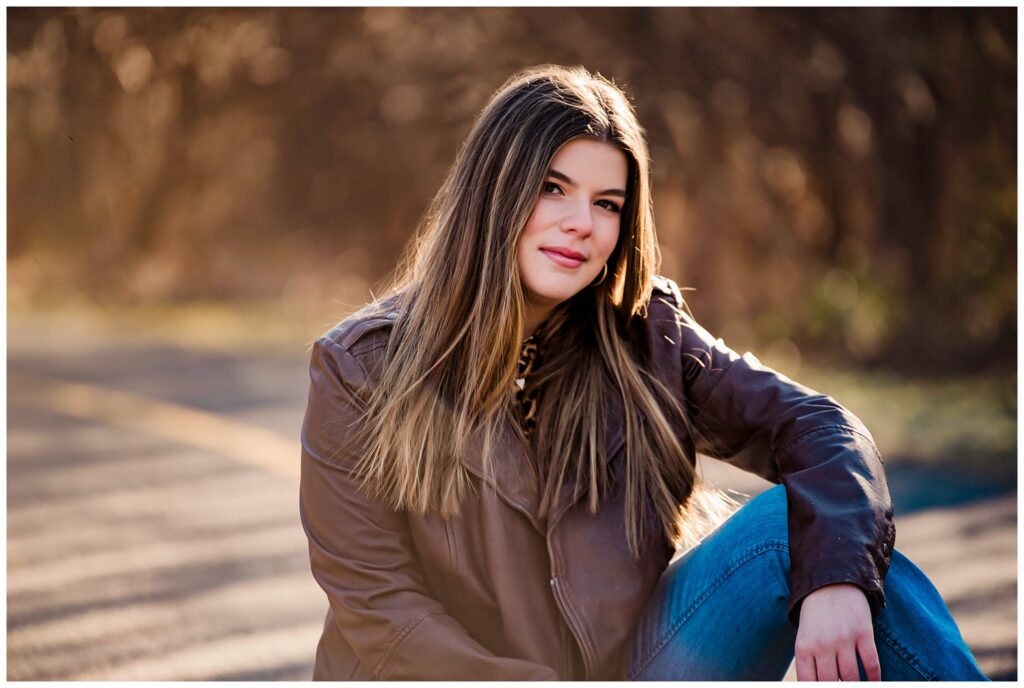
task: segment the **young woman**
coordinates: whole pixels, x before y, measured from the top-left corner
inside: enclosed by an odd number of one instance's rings
[[[309,540],[312,571],[330,605],[316,657],[316,679],[781,679],[795,655],[799,679],[984,679],[938,593],[918,569],[894,550],[893,512],[878,451],[862,422],[837,403],[727,348],[692,319],[674,282],[659,276],[646,141],[629,102],[617,86],[580,68],[542,67],[515,76],[498,91],[475,123],[430,211],[393,289],[322,336],[313,346],[309,400],[302,431],[301,519]],[[677,543],[700,535],[696,452],[722,459],[777,483],[669,567]]]

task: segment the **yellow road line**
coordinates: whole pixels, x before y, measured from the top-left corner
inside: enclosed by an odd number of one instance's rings
[[[255,425],[231,419],[219,414],[85,383],[62,382],[14,372],[8,375],[8,403],[14,406],[27,406],[80,419],[102,422],[117,427],[141,431],[166,440],[212,451],[246,464],[297,480],[299,476],[299,440],[288,441],[279,434]]]

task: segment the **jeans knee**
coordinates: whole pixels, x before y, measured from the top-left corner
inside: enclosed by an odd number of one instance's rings
[[[779,484],[754,497],[733,516],[734,523],[731,524],[735,530],[740,532],[742,540],[748,543],[781,543],[787,547],[786,555],[788,560],[788,515],[787,498],[784,486]]]
[[[773,590],[788,595],[790,566],[787,499],[784,487],[778,484],[755,497],[742,507],[714,534],[706,544],[709,550],[732,553],[730,570],[770,584]]]

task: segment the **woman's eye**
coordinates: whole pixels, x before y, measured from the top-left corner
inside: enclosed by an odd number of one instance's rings
[[[619,204],[609,200],[600,200],[596,203],[602,207],[612,212],[617,213],[621,212],[621,208]]]
[[[561,188],[556,184],[552,182],[548,181],[543,184],[543,191],[546,193],[561,193]]]

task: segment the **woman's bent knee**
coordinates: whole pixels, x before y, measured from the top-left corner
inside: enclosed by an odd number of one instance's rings
[[[782,543],[788,545],[788,511],[786,490],[782,484],[778,484],[751,499],[726,521],[709,539],[718,537],[737,541],[737,547],[747,548],[764,543]]]

